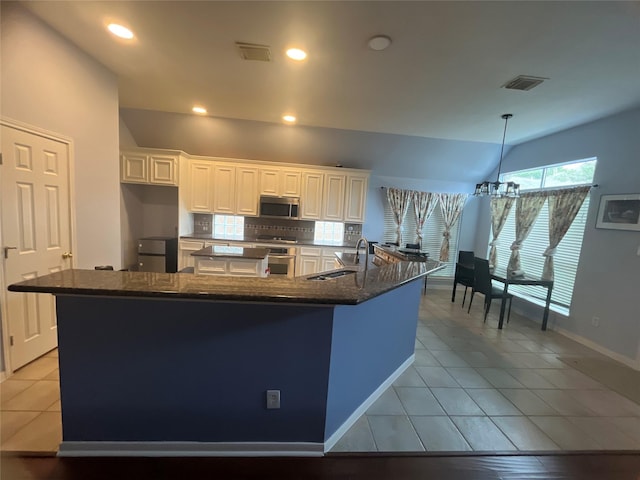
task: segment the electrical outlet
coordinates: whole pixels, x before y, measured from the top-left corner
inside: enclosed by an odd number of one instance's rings
[[[599,327],[600,322],[600,318],[596,316],[593,316],[592,319],[591,324],[592,322],[592,326],[597,327]]]
[[[266,390],[266,399],[267,409],[280,409],[280,390]]]

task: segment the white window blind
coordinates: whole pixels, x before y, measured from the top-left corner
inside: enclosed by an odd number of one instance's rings
[[[422,251],[429,253],[429,259],[438,259],[440,254],[440,249],[443,237],[444,223],[439,205],[438,204],[423,227],[423,234]],[[457,257],[460,216],[458,220],[451,229],[450,246],[450,258],[446,268],[432,275],[437,276],[453,277],[454,272],[454,268]],[[402,225],[402,248],[408,243],[417,243],[416,226],[416,219],[412,200]],[[396,226],[391,208],[387,200],[385,201],[384,214],[384,228],[383,241],[389,243],[396,242]]]
[[[554,259],[554,285],[552,293],[552,309],[568,315],[571,303],[578,261],[580,255],[589,205],[589,196],[587,196],[581,208],[568,231],[558,246]],[[521,190],[588,184],[593,181],[597,158],[582,160],[503,174],[502,181],[514,181],[521,184]],[[533,275],[541,275],[545,258],[541,255],[549,244],[548,229],[548,205],[546,201],[529,235],[520,248],[521,267],[524,271]],[[499,237],[499,244],[497,248],[499,266],[506,267],[511,253],[510,246],[515,240],[515,215],[516,207],[514,203]],[[537,303],[546,300],[546,289],[541,287],[511,285],[508,290],[516,295]]]
[[[577,216],[563,239],[558,246],[554,259],[554,285],[552,293],[552,304],[562,308],[556,310],[568,312],[571,302],[578,261],[580,254],[589,204],[588,195]],[[542,254],[549,244],[548,229],[548,207],[546,201],[531,231],[520,250],[521,267],[525,272],[534,275],[541,275],[545,258]],[[515,203],[509,214],[499,238],[499,244],[497,248],[499,267],[506,267],[511,253],[510,245],[515,241]],[[546,288],[541,287],[509,285],[509,291],[523,297],[543,301],[546,297]]]

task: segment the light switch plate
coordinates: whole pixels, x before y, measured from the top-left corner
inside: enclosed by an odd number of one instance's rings
[[[267,409],[279,409],[280,407],[280,390],[267,390],[266,395]]]

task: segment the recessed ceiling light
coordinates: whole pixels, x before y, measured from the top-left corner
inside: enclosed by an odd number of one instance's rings
[[[297,61],[301,61],[305,59],[307,57],[307,53],[304,51],[300,49],[296,48],[291,48],[286,51],[286,55],[290,58]]]
[[[134,36],[133,32],[127,28],[119,24],[111,23],[107,27],[110,32],[115,35],[121,38],[126,39],[132,39]]]
[[[285,123],[287,123],[292,124],[296,122],[296,117],[292,115],[284,115],[282,118]]]
[[[202,114],[206,114],[207,112],[207,111],[204,107],[198,106],[194,106],[191,110],[195,113]]]
[[[368,44],[369,48],[376,51],[380,51],[388,48],[391,44],[391,38],[387,36],[383,35],[376,35],[369,40]]]

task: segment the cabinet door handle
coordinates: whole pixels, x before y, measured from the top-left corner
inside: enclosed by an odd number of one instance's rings
[[[4,248],[3,246],[4,258],[7,259],[8,257],[8,251],[11,250],[17,249],[17,247],[13,247],[5,246]]]

